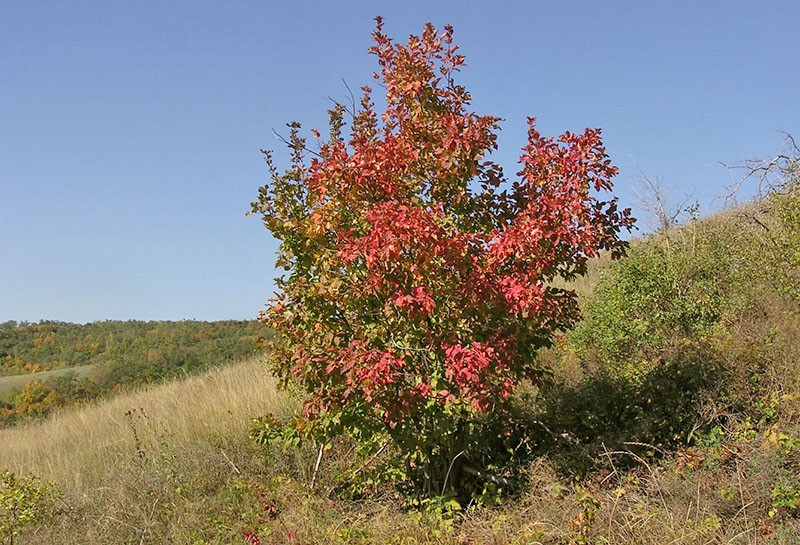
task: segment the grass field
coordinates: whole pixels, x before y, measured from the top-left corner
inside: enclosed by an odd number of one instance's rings
[[[54,378],[73,372],[80,376],[90,376],[96,369],[97,365],[85,365],[30,374],[15,375],[0,377],[0,401],[8,401],[14,391],[20,390],[28,383],[36,380],[43,381]]]
[[[94,405],[63,410],[40,422],[0,430],[0,466],[21,475],[32,473],[55,484],[64,494],[64,509],[56,524],[39,529],[29,543],[57,542],[70,543],[203,543],[180,533],[205,524],[187,522],[186,517],[208,518],[208,509],[216,510],[215,491],[243,473],[250,473],[261,455],[247,438],[253,417],[269,412],[276,413],[293,410],[284,397],[276,392],[274,379],[267,372],[263,361],[258,358],[214,369],[205,374],[127,394]],[[218,543],[230,542],[232,533],[241,535],[240,529],[222,525],[218,528],[212,524]]]
[[[120,462],[151,446],[163,447],[168,445],[158,443],[168,439],[169,446],[192,451],[197,445],[225,435],[246,437],[250,420],[263,413],[276,410],[283,401],[260,360],[254,360],[223,367],[203,375],[169,383],[109,400],[96,405],[58,412],[45,421],[0,430],[0,458],[5,466],[14,471],[32,471],[45,479],[54,481],[76,494],[85,494],[106,482],[108,471],[113,471]]]

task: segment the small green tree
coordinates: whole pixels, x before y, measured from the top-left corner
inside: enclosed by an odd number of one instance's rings
[[[775,179],[772,191],[767,201],[767,210],[778,218],[777,232],[774,237],[777,249],[776,256],[785,274],[778,277],[781,289],[800,301],[800,148],[791,137],[787,136],[789,152],[778,156],[772,167]]]

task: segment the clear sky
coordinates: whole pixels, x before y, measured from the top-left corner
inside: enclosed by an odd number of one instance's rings
[[[371,82],[375,59],[367,54],[375,14],[385,16],[387,34],[402,41],[425,23],[451,24],[468,64],[460,80],[473,94],[476,111],[505,118],[497,157],[511,174],[524,139],[525,116],[535,115],[544,134],[601,126],[611,159],[622,169],[616,185],[623,203],[635,206],[632,190],[641,171],[674,187],[676,194],[693,193],[706,213],[720,205],[716,199],[733,175],[721,165],[778,152],[783,130],[800,137],[800,34],[796,2],[541,2],[433,1],[376,2],[40,1],[8,0],[0,4],[0,321],[50,319],[81,322],[109,319],[242,319],[255,317],[273,291],[275,244],[257,218],[244,216],[267,174],[258,149],[281,147],[272,134],[293,119],[323,129],[330,98],[346,99],[344,80],[354,89]]]

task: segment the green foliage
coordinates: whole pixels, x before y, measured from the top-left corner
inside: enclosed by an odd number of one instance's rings
[[[34,476],[20,477],[9,471],[5,470],[0,475],[0,542],[13,544],[15,540],[26,526],[32,526],[52,515],[55,503],[60,497],[60,493],[52,483],[44,483]]]
[[[770,516],[775,516],[780,512],[796,513],[800,507],[800,483],[790,485],[778,484],[772,489],[771,496],[771,505]]]
[[[792,136],[787,134],[785,140],[785,152],[769,160],[748,160],[739,166],[745,173],[742,183],[757,179],[758,198],[756,202],[758,206],[749,215],[749,219],[760,228],[759,236],[764,242],[760,261],[772,272],[780,272],[769,279],[771,284],[796,300],[800,300],[800,148]]]
[[[34,418],[44,416],[55,408],[64,404],[64,399],[58,390],[49,386],[38,380],[35,380],[27,383],[13,399],[9,406],[0,408],[0,423],[12,423],[18,420]]]
[[[771,257],[772,264],[779,266],[783,269],[784,274],[776,275],[773,280],[779,289],[796,300],[800,302],[800,172],[796,170],[793,175],[792,183],[784,188],[782,192],[771,195],[765,204],[767,213],[772,215],[776,220],[773,230],[770,234],[771,251],[766,257]]]
[[[717,384],[720,374],[706,348],[686,346],[666,358],[659,365],[638,371],[634,377],[609,370],[600,370],[574,385],[555,383],[541,390],[538,402],[542,409],[537,418],[539,425],[531,428],[539,451],[549,453],[563,472],[584,474],[608,463],[603,454],[606,450],[631,452],[642,458],[657,456],[676,446],[687,442],[691,431],[696,422],[698,405],[707,391]],[[617,469],[636,465],[638,461],[633,456],[616,462]]]
[[[212,322],[184,321],[101,321],[82,325],[44,320],[35,324],[10,322],[0,323],[0,376],[12,375],[94,364],[105,365],[127,358],[128,362],[145,362],[165,368],[195,368],[206,363],[216,363],[225,359],[242,357],[256,351],[258,340],[263,334],[263,328],[255,321],[228,321]],[[174,375],[176,371],[163,371],[160,375]]]
[[[800,292],[800,173],[798,165],[799,150],[794,146],[794,153],[765,162],[746,163],[750,176],[758,175],[764,185],[761,200],[699,220],[634,243],[626,259],[608,265],[585,309],[585,321],[568,337],[572,348],[586,367],[634,385],[679,354],[687,365],[721,374],[719,383],[713,386],[717,402],[725,405],[724,411],[734,411],[762,425],[776,419],[776,401],[781,388],[797,388],[798,376],[792,354],[797,354],[798,304]]]
[[[290,426],[288,422],[278,420],[274,415],[267,415],[266,416],[255,419],[251,425],[250,438],[258,445],[264,447],[273,445],[277,445],[285,448],[296,447],[300,444],[300,437],[296,429]]]
[[[590,359],[594,357],[621,372],[636,373],[637,369],[647,369],[665,352],[685,341],[696,342],[707,338],[719,322],[725,310],[737,304],[737,294],[732,291],[744,273],[742,263],[743,256],[731,251],[736,236],[726,224],[700,223],[692,224],[673,234],[670,243],[657,235],[633,246],[626,259],[612,264],[601,279],[585,313],[585,322],[577,328],[572,338],[582,357]]]
[[[99,395],[99,388],[96,383],[86,376],[80,376],[76,371],[71,371],[51,379],[47,383],[52,388],[67,402],[74,402],[93,400]]]
[[[797,352],[797,310],[791,299],[799,264],[788,249],[799,243],[797,185],[783,185],[760,203],[725,212],[634,242],[626,258],[608,265],[585,309],[585,321],[568,336],[568,348],[576,353],[584,374],[576,384],[556,384],[543,390],[539,402],[544,411],[541,419],[551,433],[542,432],[541,443],[551,452],[558,452],[561,463],[573,470],[584,471],[602,463],[602,447],[630,451],[643,457],[652,445],[658,453],[693,442],[711,459],[719,448],[708,441],[725,439],[716,435],[728,418],[742,418],[761,428],[779,419],[778,403],[781,389],[797,388],[797,373],[792,354]],[[706,418],[699,412],[704,405],[709,414],[728,415]]]

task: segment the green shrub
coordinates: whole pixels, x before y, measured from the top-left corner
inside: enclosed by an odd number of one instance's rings
[[[608,463],[607,451],[622,451],[633,454],[615,462],[617,469],[638,464],[638,458],[655,457],[687,441],[698,420],[698,413],[708,391],[712,390],[720,379],[720,371],[712,351],[706,346],[685,344],[670,354],[665,354],[660,364],[631,376],[604,370],[594,372],[575,385],[556,383],[542,390],[539,401],[541,407],[537,427],[532,428],[536,443],[542,451],[550,453],[561,471],[581,474]]]
[[[663,236],[653,236],[633,246],[627,258],[611,264],[602,277],[585,310],[585,320],[572,335],[571,339],[580,356],[589,360],[598,360],[603,368],[630,374],[656,364],[664,353],[687,342],[691,344],[708,342],[725,318],[735,317],[756,298],[763,283],[758,279],[766,274],[762,258],[765,242],[755,235],[760,228],[748,220],[746,213],[738,211],[718,214],[706,220],[692,222]]]
[[[597,356],[602,362],[616,366],[631,362],[638,366],[644,361],[652,360],[679,339],[701,336],[709,332],[719,319],[721,298],[716,264],[705,261],[696,255],[667,251],[667,247],[655,239],[633,247],[628,258],[614,264],[601,280],[596,292],[587,309],[585,322],[574,333],[573,338],[582,357]]]
[[[34,476],[20,477],[7,470],[0,473],[0,541],[3,543],[7,542],[13,545],[15,538],[19,536],[23,527],[37,524],[52,514],[55,503],[60,497],[60,493],[53,484],[43,482]]]

